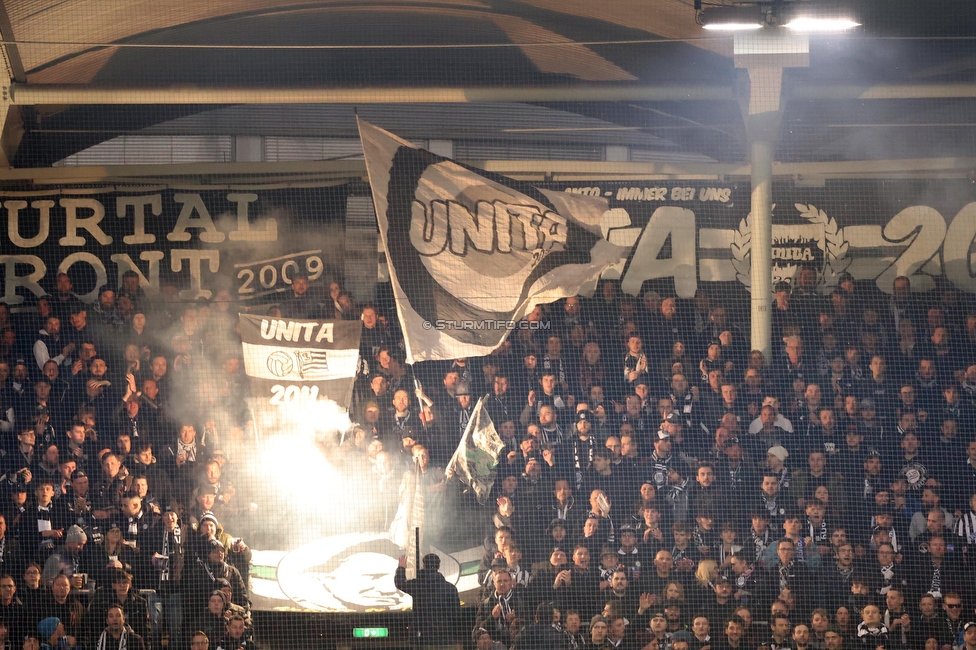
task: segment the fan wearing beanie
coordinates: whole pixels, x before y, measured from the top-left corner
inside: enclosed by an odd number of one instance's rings
[[[68,530],[65,536],[65,544],[76,544],[80,543],[83,544],[87,542],[87,535],[81,527],[77,525],[73,525]]]
[[[59,618],[53,617],[49,617],[39,621],[37,629],[40,639],[42,648],[70,648],[75,646],[70,645],[66,636],[64,627]]]
[[[82,588],[81,581],[77,574],[101,575],[105,563],[98,563],[94,562],[90,551],[86,549],[88,538],[84,530],[77,525],[73,525],[65,532],[63,546],[56,548],[54,553],[45,561],[42,577],[46,584],[51,584],[57,575],[66,575],[71,579],[72,587],[76,589]]]

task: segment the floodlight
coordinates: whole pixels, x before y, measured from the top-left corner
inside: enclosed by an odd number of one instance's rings
[[[808,33],[838,32],[845,31],[861,25],[851,18],[843,17],[829,18],[809,17],[798,16],[783,25],[785,27],[793,31]]]
[[[699,21],[704,29],[720,31],[736,31],[761,29],[765,24],[765,18],[759,5],[751,6],[717,7],[711,7],[704,10],[699,14]]]

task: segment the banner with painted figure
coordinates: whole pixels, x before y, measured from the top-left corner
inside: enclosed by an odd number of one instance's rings
[[[976,186],[967,181],[909,180],[864,181],[858,180],[826,181],[822,187],[801,187],[788,182],[773,184],[773,280],[791,280],[802,266],[816,269],[821,292],[831,291],[841,273],[848,272],[858,281],[872,281],[882,293],[891,293],[895,277],[909,276],[913,291],[932,290],[938,277],[944,278],[961,291],[976,292],[976,267],[971,256],[976,236]],[[646,281],[671,283],[678,296],[691,299],[699,288],[745,295],[751,284],[751,241],[750,188],[748,183],[683,182],[633,183],[632,182],[550,183],[546,187],[577,195],[605,198],[609,206],[600,219],[601,232],[608,241],[629,249],[628,258],[604,274],[605,278],[620,278],[623,291],[636,296]]]
[[[353,385],[359,364],[359,344],[362,324],[358,321],[305,321],[240,314],[240,322],[245,373],[250,379],[252,399],[274,408],[296,405],[300,408],[308,403],[328,399],[344,407],[349,404]]]
[[[407,363],[485,355],[496,349],[534,306],[575,294],[595,281],[603,271],[623,258],[625,250],[600,237],[600,219],[609,208],[605,199],[525,186],[516,189],[513,182],[420,149],[390,133],[360,120],[359,126],[378,224],[405,342]]]
[[[152,296],[168,284],[176,288],[176,298],[185,301],[219,297],[231,301],[271,301],[288,293],[295,273],[306,274],[314,290],[336,277],[343,264],[343,225],[348,187],[266,189],[259,186],[236,189],[158,189],[122,186],[108,191],[65,189],[36,194],[3,193],[0,214],[0,264],[0,301],[14,308],[32,305],[36,298],[55,291],[55,276],[63,270],[73,282],[72,292],[85,302],[94,302],[102,285],[118,286],[124,273],[134,270],[144,291]]]

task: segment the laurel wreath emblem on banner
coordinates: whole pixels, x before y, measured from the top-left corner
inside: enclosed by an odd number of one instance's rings
[[[849,243],[835,220],[813,205],[797,203],[793,205],[800,213],[800,217],[815,225],[821,226],[824,233],[817,246],[824,252],[825,260],[824,266],[819,275],[818,285],[836,285],[837,277],[848,268],[852,260],[848,257]],[[736,273],[736,277],[745,287],[751,287],[751,248],[752,244],[751,221],[752,217],[751,213],[740,221],[738,230],[733,231],[733,240],[730,246],[732,257],[731,261]]]
[[[733,240],[730,246],[732,254],[732,263],[735,270],[737,279],[746,287],[751,287],[751,212],[740,221],[738,230],[733,231]]]

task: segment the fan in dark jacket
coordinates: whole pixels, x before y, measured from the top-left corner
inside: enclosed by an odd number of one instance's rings
[[[96,624],[107,619],[109,609],[117,605],[122,607],[125,615],[125,624],[145,640],[151,638],[152,630],[148,604],[145,598],[132,591],[133,576],[121,569],[117,569],[113,572],[111,585],[98,591],[90,607],[91,618]]]
[[[221,542],[215,539],[210,541],[210,553],[206,556],[184,563],[183,594],[183,610],[185,618],[205,608],[210,595],[215,590],[219,588],[217,580],[223,577],[229,581],[232,591],[233,601],[243,605],[247,603],[247,589],[239,571],[224,561],[225,555],[224,548]],[[188,622],[193,620],[186,618]]]
[[[536,607],[535,622],[528,626],[515,638],[513,650],[565,650],[569,648],[569,640],[566,635],[553,627],[554,607],[551,603],[543,602]]]
[[[147,646],[142,636],[137,633],[127,624],[125,612],[121,605],[112,604],[107,611],[106,625],[99,635],[95,647],[99,650],[146,650]]]
[[[401,555],[394,579],[395,587],[413,598],[413,612],[412,631],[419,647],[450,645],[461,642],[457,632],[460,626],[460,602],[457,589],[439,573],[440,559],[436,554],[430,553],[423,557],[421,569],[416,578],[408,580],[406,576],[407,555]]]

